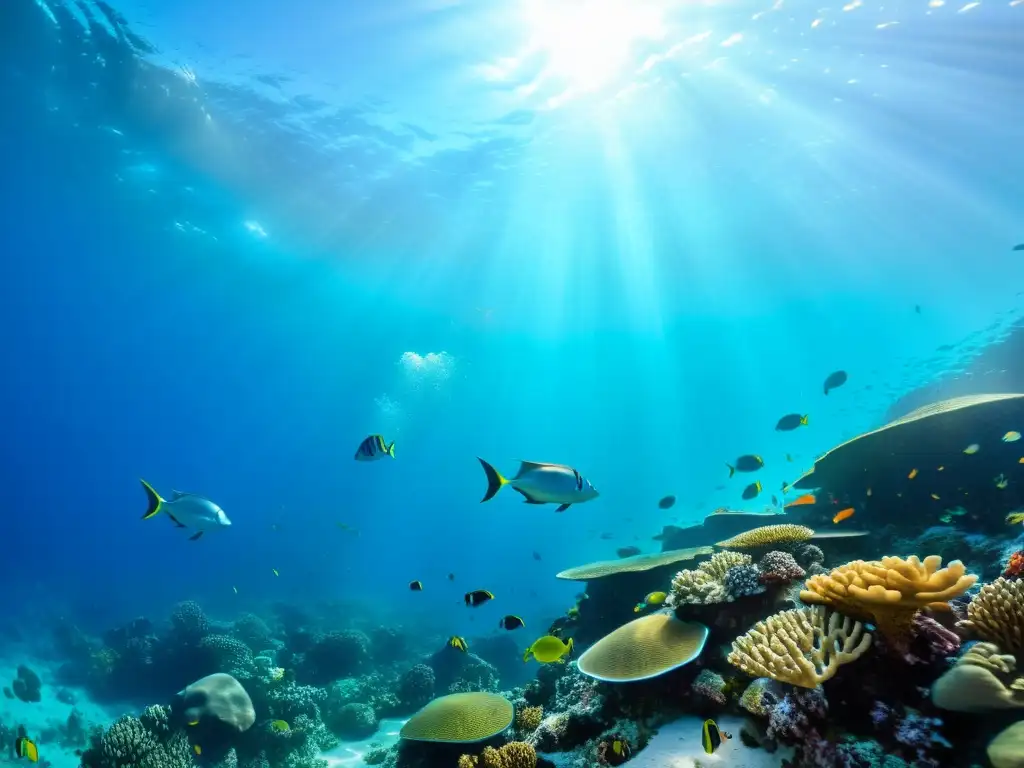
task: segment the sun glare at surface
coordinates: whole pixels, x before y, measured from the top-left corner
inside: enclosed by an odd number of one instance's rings
[[[531,37],[530,48],[546,57],[545,75],[565,80],[568,87],[584,91],[594,90],[606,84],[623,71],[629,61],[632,45],[643,39],[660,39],[665,33],[661,15],[656,7],[641,0],[525,0],[524,15]]]

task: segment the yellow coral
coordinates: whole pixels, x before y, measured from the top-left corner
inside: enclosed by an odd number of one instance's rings
[[[536,752],[532,746],[523,742],[510,742],[497,749],[490,747],[486,747],[481,754],[479,760],[481,768],[536,768],[537,760]]]
[[[968,606],[966,620],[958,622],[957,626],[971,631],[974,636],[998,645],[1001,650],[1017,655],[1024,655],[1024,581],[1011,581],[1001,577],[989,584],[984,585]]]
[[[695,660],[703,650],[709,631],[703,624],[680,621],[671,614],[657,613],[636,619],[620,627],[593,644],[577,661],[578,671],[596,679],[609,682],[627,682],[653,678]]]
[[[942,557],[933,555],[922,561],[915,555],[909,558],[885,557],[878,561],[853,561],[824,574],[816,575],[807,580],[799,596],[805,603],[828,606],[848,615],[873,621],[883,635],[898,639],[906,636],[915,613],[921,608],[948,609],[948,601],[966,592],[976,582],[977,576],[967,574],[963,564],[958,559],[941,569]]]
[[[753,676],[765,677],[802,687],[813,688],[834,676],[840,665],[856,660],[871,647],[871,635],[864,632],[861,623],[834,613],[826,624],[824,607],[787,610],[759,622],[745,634],[734,641],[727,661]]]
[[[522,733],[528,733],[534,731],[538,728],[543,717],[543,707],[539,706],[532,706],[519,708],[516,713],[516,727]]]
[[[733,552],[729,551],[722,551],[714,554],[710,560],[700,565],[699,569],[713,579],[719,581],[723,579],[730,568],[743,565],[748,565],[752,563],[752,557],[744,553]]]
[[[739,534],[723,542],[719,542],[716,546],[722,547],[743,549],[773,546],[781,544],[800,542],[810,539],[814,534],[814,530],[805,526],[790,524],[780,524],[759,527]]]
[[[483,692],[468,692],[451,694],[434,699],[415,714],[400,729],[400,738],[412,740],[451,743],[467,743],[485,740],[506,730],[513,721],[513,704],[497,694]]]
[[[752,714],[759,716],[766,717],[770,714],[770,705],[772,701],[769,690],[773,680],[767,677],[761,677],[752,681],[743,692],[739,701],[741,707]]]
[[[994,768],[1021,768],[1024,764],[1024,722],[1017,722],[999,733],[987,747],[987,755]]]
[[[475,768],[478,764],[478,760],[474,755],[464,754],[459,757],[457,764],[457,768]]]
[[[975,644],[963,654],[954,666],[940,677],[932,687],[931,696],[933,702],[937,707],[952,711],[975,713],[998,709],[1018,708],[1024,706],[1024,679],[1016,676],[1016,660],[1012,655],[999,653],[1000,649],[994,644],[981,642]]]

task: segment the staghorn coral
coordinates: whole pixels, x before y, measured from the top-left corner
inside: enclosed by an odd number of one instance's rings
[[[936,707],[952,711],[975,713],[998,709],[1010,709],[1024,706],[1024,679],[1016,675],[1016,659],[1010,654],[1001,654],[997,645],[981,642],[973,645],[964,653],[954,666],[940,677],[932,687],[931,698]]]
[[[752,560],[749,555],[727,551],[715,553],[710,560],[693,570],[682,570],[677,573],[672,582],[672,592],[668,599],[668,604],[672,607],[688,604],[711,604],[732,601],[736,597],[729,590],[724,580],[731,568],[751,565]]]
[[[826,624],[824,608],[818,607],[787,610],[759,622],[753,628],[733,642],[728,661],[752,676],[764,677],[806,688],[814,688],[834,675],[841,665],[858,659],[871,645],[871,635],[864,632],[861,623],[834,613]]]
[[[957,622],[957,627],[968,630],[974,637],[996,644],[1004,651],[1019,656],[1024,654],[1024,581],[1000,577],[993,582],[984,585],[968,606],[966,620]]]
[[[976,581],[976,576],[967,574],[962,561],[952,561],[943,569],[941,557],[933,555],[921,560],[916,555],[909,558],[885,557],[878,561],[853,561],[824,574],[809,578],[799,596],[804,602],[814,605],[824,605],[858,619],[872,621],[883,635],[900,643],[909,635],[914,616],[920,608],[945,609],[949,600],[966,592]]]
[[[718,673],[710,669],[703,669],[695,679],[691,685],[691,690],[699,696],[703,696],[718,704],[723,705],[726,703],[726,683],[723,677]]]
[[[536,730],[539,726],[543,718],[543,706],[525,706],[517,708],[515,719],[516,729],[522,734],[530,733]]]
[[[165,729],[161,724],[167,713],[162,708],[150,707],[144,714],[145,720],[126,715],[115,721],[107,731],[93,734],[91,746],[81,756],[81,768],[191,768],[191,750],[187,739],[182,732]],[[159,728],[157,733],[146,726],[150,724]]]
[[[772,582],[783,583],[806,577],[806,573],[791,553],[775,550],[768,553],[762,557],[758,565],[762,582]]]
[[[717,543],[718,547],[744,549],[759,548],[806,541],[814,535],[814,530],[805,526],[790,524],[780,524],[759,527],[736,535],[725,541]]]

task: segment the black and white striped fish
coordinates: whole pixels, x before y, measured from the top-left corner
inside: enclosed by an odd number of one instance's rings
[[[395,443],[387,444],[382,435],[377,434],[369,436],[362,441],[354,457],[356,461],[375,461],[387,456],[395,459]]]

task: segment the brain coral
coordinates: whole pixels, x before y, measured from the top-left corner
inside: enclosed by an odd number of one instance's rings
[[[714,550],[707,546],[693,548],[672,550],[659,553],[638,555],[614,560],[600,561],[568,569],[557,574],[556,578],[579,581],[586,581],[622,573],[643,571],[712,554]]]
[[[824,574],[809,578],[799,596],[805,603],[829,606],[845,614],[873,621],[883,635],[896,639],[907,638],[914,615],[920,608],[948,609],[948,601],[966,592],[976,582],[977,576],[966,574],[964,565],[958,559],[941,569],[942,557],[932,555],[921,561],[916,555],[909,558],[885,557],[878,561],[853,561]]]
[[[506,699],[496,694],[485,692],[451,694],[434,699],[407,721],[400,731],[401,738],[412,740],[451,743],[466,743],[482,741],[505,731],[513,721],[513,705]]]
[[[967,607],[967,620],[957,622],[957,626],[968,630],[976,637],[996,644],[1002,651],[1018,655],[1024,655],[1024,580],[1010,580],[1000,577],[991,583],[984,585]]]
[[[708,635],[708,628],[702,624],[680,621],[669,613],[657,613],[631,621],[608,634],[588,649],[577,661],[579,672],[599,680],[611,682],[626,682],[652,678],[682,666],[696,659],[702,651]]]
[[[870,648],[872,639],[860,623],[834,613],[826,625],[824,608],[817,607],[787,610],[772,616],[758,623],[744,635],[734,641],[728,661],[752,676],[764,677],[806,688],[814,688],[833,677],[841,665],[857,659]]]
[[[723,542],[719,542],[717,546],[726,548],[743,549],[764,547],[806,541],[814,535],[814,530],[805,526],[790,524],[780,524],[760,527],[739,534]]]

